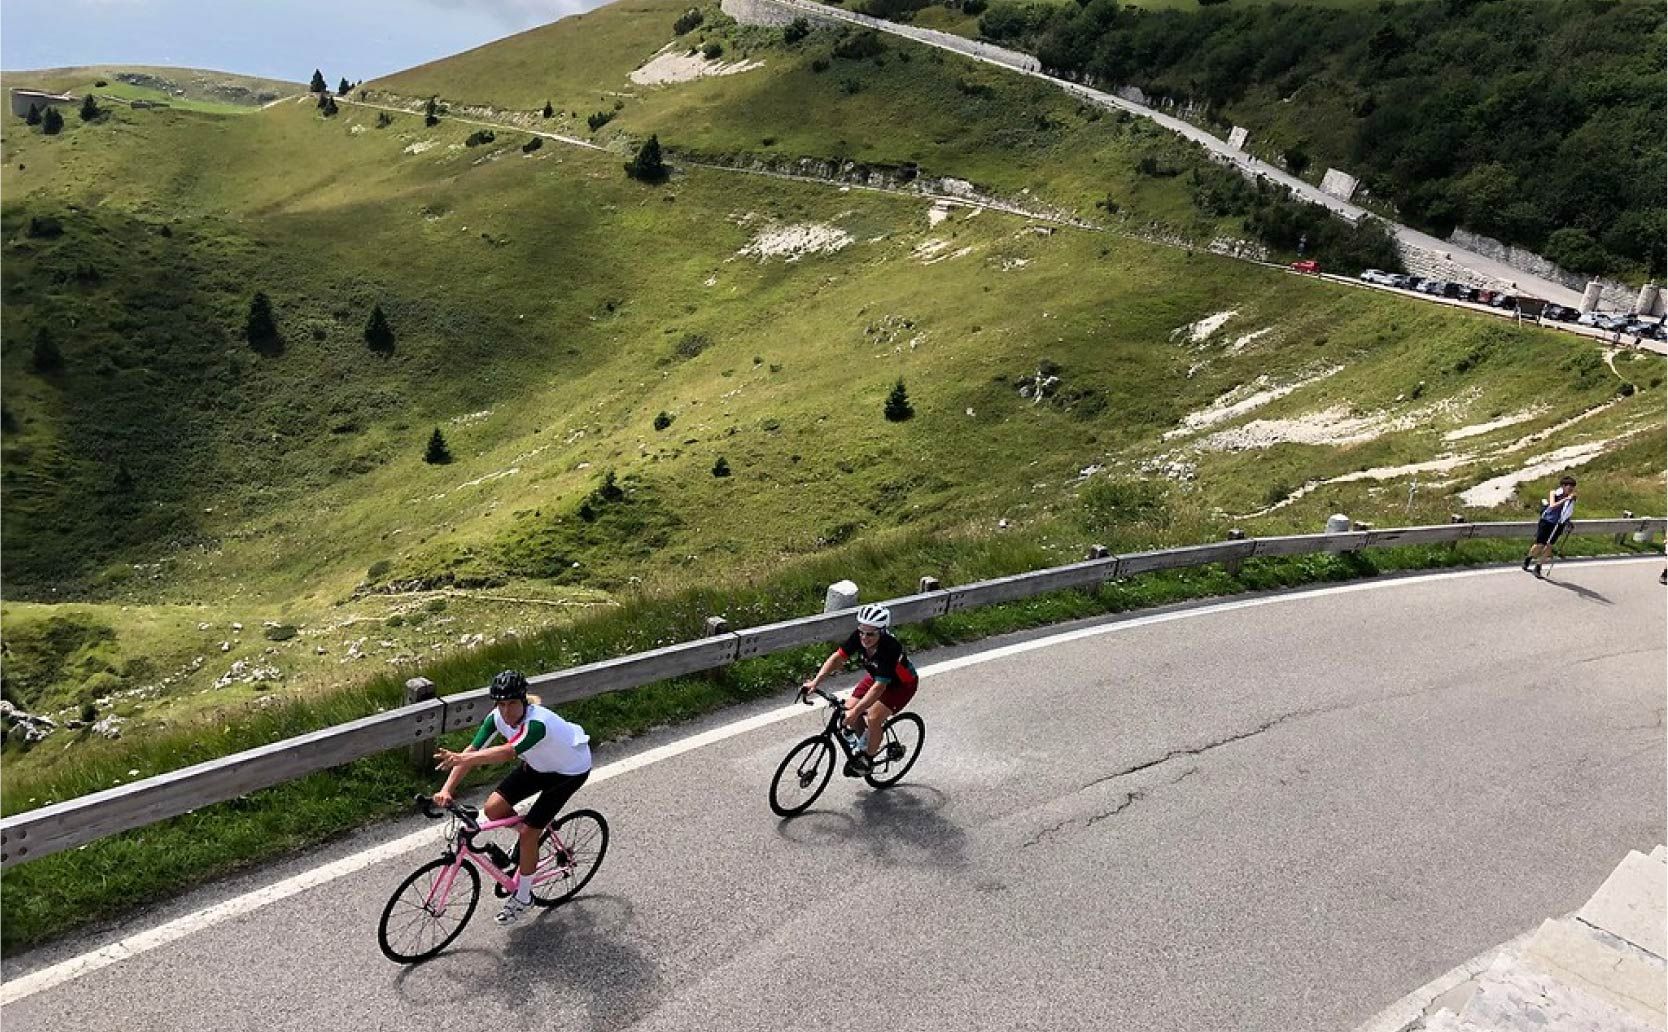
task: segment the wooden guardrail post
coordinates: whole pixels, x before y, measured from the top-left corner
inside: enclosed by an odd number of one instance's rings
[[[432,769],[438,739],[427,739],[414,742],[408,750],[409,760],[414,769],[420,771],[428,771]],[[436,697],[434,683],[427,678],[417,677],[408,680],[405,685],[404,700],[405,705],[431,700]]]
[[[1232,558],[1224,561],[1223,565],[1226,572],[1231,576],[1237,577],[1241,571],[1242,565],[1242,560],[1238,558]],[[1236,527],[1228,530],[1225,537],[1231,541],[1239,541],[1247,538],[1244,530]]]

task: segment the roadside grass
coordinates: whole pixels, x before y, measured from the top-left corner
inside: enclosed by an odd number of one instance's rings
[[[379,755],[9,869],[0,879],[4,902],[3,949],[8,955],[133,908],[135,900],[157,900],[217,876],[314,845],[405,808],[412,793],[434,789],[435,776],[410,769],[402,751]],[[1236,576],[1217,566],[1150,574],[951,615],[899,630],[911,651],[1069,620],[1230,594],[1368,577],[1390,572],[1515,561],[1524,551],[1521,541],[1487,541],[1248,561]],[[398,703],[396,680],[389,677],[322,701],[284,706],[207,736],[199,728],[119,743],[79,754],[48,781],[13,775],[5,782],[6,812],[15,812],[359,716]],[[565,715],[588,727],[606,763],[608,742],[778,692],[785,696],[827,653],[823,645],[741,662],[722,671],[615,693],[563,707]],[[477,686],[506,665],[542,669],[554,660],[577,662],[680,638],[685,625],[716,608],[707,593],[687,592],[676,599],[653,601],[599,619],[585,632],[503,644],[451,659],[435,670],[445,692]],[[868,598],[907,591],[910,579],[933,559],[973,576],[1017,572],[1051,556],[1043,543],[997,539],[968,550],[922,539],[889,554],[870,548],[853,549],[838,570],[881,588]],[[724,609],[741,625],[788,615],[819,592],[836,570],[813,565]],[[1618,550],[1608,539],[1575,538],[1566,543],[1565,555],[1599,555]],[[493,779],[484,771],[474,785]]]

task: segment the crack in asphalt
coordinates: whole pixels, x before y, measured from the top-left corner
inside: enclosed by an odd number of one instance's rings
[[[1085,789],[1109,781],[1161,765],[1179,756],[1197,756],[1212,750],[1259,735],[1295,717],[1306,715],[1316,711],[1300,710],[1283,714],[1251,730],[1234,734],[1200,746],[1173,750],[1159,758],[1143,762],[1097,778],[1084,785]]]
[[[1108,810],[1090,816],[1082,822],[1085,828],[1116,815],[1131,807],[1135,803],[1148,797],[1148,789],[1135,789],[1124,794],[1122,800]],[[1028,848],[1038,844],[1078,821],[1079,818],[1073,817],[1059,821],[1055,824],[1041,830],[1029,840],[1022,844],[1022,848]],[[1156,787],[1164,787],[1177,784],[1198,773],[1199,768],[1191,767],[1176,777]]]

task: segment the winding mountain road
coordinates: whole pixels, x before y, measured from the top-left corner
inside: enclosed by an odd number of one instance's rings
[[[437,832],[416,821],[374,829],[333,856],[380,845],[394,858],[337,861],[346,874],[261,905],[223,885],[138,920],[136,928],[176,914],[191,931],[98,968],[70,957],[104,943],[70,943],[7,963],[4,1018],[8,1032],[108,1027],[129,1030],[361,1030],[482,1025],[586,1030],[1023,1029],[1326,1030],[1351,1027],[1441,971],[1578,904],[1624,852],[1659,841],[1664,803],[1664,608],[1656,561],[1561,563],[1549,582],[1510,569],[1441,574],[1229,601],[1088,624],[922,659],[927,748],[908,780],[883,794],[837,779],[810,813],[783,823],[765,807],[766,784],[787,746],[819,725],[814,710],[770,704],[742,722],[730,711],[692,739],[689,729],[599,752],[599,774],[576,801],[607,813],[615,833],[605,867],[578,901],[502,930],[491,922],[491,898],[449,952],[412,970],[382,959],[373,933],[382,902],[405,873],[437,852]]]

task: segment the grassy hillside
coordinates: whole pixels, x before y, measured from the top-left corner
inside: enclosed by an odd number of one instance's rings
[[[731,76],[635,87],[628,75],[671,42],[679,3],[614,6],[369,85],[370,98],[427,98],[501,123],[491,141],[450,113],[437,123],[345,102],[328,118],[303,99],[239,118],[176,108],[113,113],[53,137],[5,122],[3,400],[6,692],[25,705],[73,717],[82,705],[145,722],[181,722],[357,684],[379,669],[413,673],[489,639],[571,626],[575,614],[707,583],[718,595],[857,548],[883,556],[906,540],[1050,535],[1066,554],[1090,539],[1118,546],[1317,526],[1330,511],[1387,522],[1447,518],[1466,489],[1582,445],[1585,513],[1661,508],[1662,361],[1604,356],[1571,338],[1130,238],[1153,223],[1202,243],[1235,225],[1191,207],[1193,156],[1141,124],[1095,117],[1039,87],[915,48],[837,59],[831,32],[796,42],[711,17],[677,46],[707,41],[763,66]],[[910,196],[689,166],[660,187],[627,180],[621,155],[652,131],[682,154],[765,160],[845,157],[967,179],[991,193],[1096,220],[1106,231],[1068,229]],[[244,324],[255,290],[271,296],[281,342],[251,348]],[[1546,475],[1534,474],[1476,516],[1520,516]],[[590,136],[613,152],[531,141],[524,125]],[[363,329],[379,305],[397,338],[388,354],[368,348]],[[916,415],[890,423],[881,409],[902,379]],[[424,443],[439,428],[454,461],[425,463]],[[1141,175],[1139,165],[1157,153],[1180,175]],[[12,772],[46,764],[43,750],[5,759]],[[614,111],[593,133],[586,115]]]
[[[209,70],[138,66],[84,66],[74,67],[0,72],[0,83],[9,88],[29,88],[82,96],[88,93],[129,103],[137,100],[181,109],[225,113],[246,113],[279,98],[300,93],[305,87],[297,83]]]

